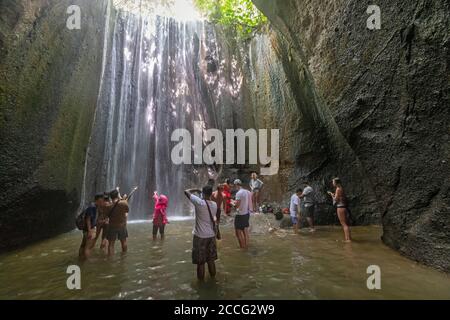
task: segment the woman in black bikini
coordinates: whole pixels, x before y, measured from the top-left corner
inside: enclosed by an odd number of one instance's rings
[[[333,198],[333,202],[336,206],[337,210],[337,215],[341,224],[343,228],[345,238],[345,242],[351,242],[351,237],[350,228],[348,224],[347,217],[348,206],[347,199],[344,192],[341,182],[339,178],[334,178],[332,181],[333,185],[336,189],[335,193],[327,192]]]

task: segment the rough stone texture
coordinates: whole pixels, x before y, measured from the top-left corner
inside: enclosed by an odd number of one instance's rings
[[[79,204],[81,183],[83,177],[85,150],[88,141],[96,102],[101,62],[105,1],[77,0],[72,1],[40,0],[36,1],[26,0],[1,0],[0,5],[0,133],[1,141],[0,147],[0,250],[22,245],[74,228],[74,214]],[[70,5],[78,5],[81,9],[81,30],[66,29],[67,9]]]
[[[330,113],[317,95],[313,83],[306,67],[300,58],[292,54],[289,42],[278,34],[269,30],[267,34],[254,38],[250,44],[249,57],[249,68],[244,86],[250,99],[251,112],[254,116],[255,128],[280,129],[280,170],[278,175],[264,178],[266,185],[264,193],[266,201],[281,201],[282,206],[288,207],[290,196],[307,179],[316,191],[316,208],[315,219],[317,224],[332,224],[338,222],[330,199],[325,192],[331,188],[330,181],[338,172],[351,172],[346,178],[362,181],[365,174],[359,161],[339,131]],[[378,223],[379,216],[374,204],[375,200],[370,185],[360,182],[357,186],[350,185],[347,191],[352,200],[353,212],[352,219],[355,224],[363,224]]]
[[[324,154],[319,155],[317,160],[299,152],[296,166],[304,169],[295,173],[296,177],[308,176],[306,168],[320,164],[320,159],[353,160],[360,166],[335,165],[330,167],[329,163],[323,163],[314,174],[315,179],[333,174],[340,175],[352,196],[359,199],[355,210],[377,211],[382,217],[384,243],[409,257],[449,272],[450,268],[450,144],[449,140],[450,60],[450,3],[446,1],[394,1],[380,0],[375,3],[381,7],[382,30],[373,31],[366,29],[367,8],[373,1],[253,0],[255,4],[266,14],[282,39],[288,44],[288,49],[279,52],[294,92],[301,92],[304,76],[310,82],[311,92],[316,95],[314,103],[301,109],[305,112],[320,112],[324,117],[308,117],[309,126],[317,127],[317,134],[309,135],[301,132],[302,140],[313,140],[319,135],[329,142]],[[301,106],[305,97],[297,95],[295,99]],[[369,194],[361,194],[360,190],[368,190]],[[311,144],[317,152],[318,144]],[[371,194],[375,198],[375,202],[368,198]]]

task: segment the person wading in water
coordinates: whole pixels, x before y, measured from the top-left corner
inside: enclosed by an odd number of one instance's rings
[[[348,210],[348,202],[340,179],[335,177],[332,181],[334,187],[336,188],[335,193],[329,192],[328,193],[333,199],[333,204],[336,206],[337,214],[339,220],[343,229],[345,240],[347,243],[351,242],[351,233],[349,225],[347,216]]]
[[[197,265],[197,278],[200,280],[204,280],[205,276],[205,262],[208,266],[208,270],[211,277],[215,277],[216,273],[215,260],[218,260],[216,242],[215,217],[217,210],[217,203],[211,200],[212,192],[212,186],[205,186],[201,191],[198,189],[191,189],[185,190],[185,194],[195,207],[195,223],[193,233],[192,263]],[[194,193],[200,193],[203,195],[203,199],[193,194]]]
[[[236,207],[237,211],[234,224],[235,228],[236,236],[242,249],[247,249],[249,244],[249,224],[250,214],[252,211],[252,199],[251,192],[243,188],[241,180],[237,179],[234,182],[235,187],[237,188],[236,199],[234,206]]]
[[[101,238],[100,249],[102,250],[106,253],[108,242],[106,238],[109,224],[109,220],[107,206],[110,205],[109,199],[109,195],[105,193],[103,196],[103,204],[97,207],[97,217],[98,215],[97,222],[96,232],[95,243],[100,236],[101,234]]]
[[[259,212],[259,204],[261,194],[261,190],[263,186],[263,182],[259,179],[257,173],[253,172],[251,175],[251,179],[249,184],[252,194],[252,200],[253,208],[255,212]]]
[[[95,245],[96,233],[97,215],[98,209],[104,205],[104,199],[103,194],[99,194],[95,196],[94,204],[93,202],[84,212],[84,223],[83,236],[81,244],[79,250],[79,256],[81,260],[87,259],[90,255],[92,249]]]
[[[168,222],[166,211],[169,201],[166,195],[158,195],[157,191],[154,191],[153,198],[155,202],[153,217],[153,227],[152,234],[154,242],[157,238],[157,234],[159,230],[161,240],[164,240],[165,225],[169,223]]]
[[[108,248],[108,255],[110,256],[114,255],[114,246],[117,239],[121,242],[122,252],[123,253],[127,252],[127,240],[128,236],[127,227],[127,220],[129,209],[127,198],[122,199],[119,194],[119,190],[113,190],[110,194],[113,203],[109,205],[109,225],[107,233],[107,239],[109,243]]]
[[[302,193],[304,191],[300,188],[296,190],[296,192],[291,197],[289,211],[294,230],[294,233],[298,233],[301,215],[300,207],[301,205],[301,201],[299,197]]]
[[[221,236],[219,228],[221,213],[222,212],[221,208],[224,201],[223,190],[223,185],[221,185],[219,184],[216,191],[213,192],[211,199],[212,200],[216,202],[217,206],[216,222],[217,226],[217,239],[221,240]]]
[[[223,202],[224,211],[226,215],[230,216],[231,210],[231,196],[232,198],[231,191],[231,184],[230,179],[227,178],[224,183],[223,186]]]
[[[304,184],[305,188],[304,188],[302,193],[299,197],[302,201],[304,206],[304,210],[302,210],[302,214],[304,214],[308,223],[310,228],[310,232],[314,232],[315,231],[314,222],[314,192],[313,188],[308,184],[310,183],[306,181]]]

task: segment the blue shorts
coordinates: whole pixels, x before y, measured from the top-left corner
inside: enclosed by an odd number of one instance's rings
[[[291,215],[291,220],[294,225],[298,224],[298,218],[295,216],[296,217],[292,216]]]

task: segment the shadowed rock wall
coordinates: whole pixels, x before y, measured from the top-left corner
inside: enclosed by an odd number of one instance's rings
[[[367,13],[368,1],[254,0],[255,4],[267,15],[280,36],[288,45],[288,49],[280,52],[295,92],[302,92],[296,87],[304,74],[311,80],[312,91],[318,96],[317,103],[307,110],[321,112],[325,117],[311,117],[311,125],[317,128],[317,135],[331,145],[322,157],[342,161],[357,161],[358,166],[339,165],[332,167],[325,163],[313,173],[315,177],[341,176],[347,189],[351,189],[351,196],[359,199],[353,206],[354,211],[375,210],[381,216],[384,231],[383,242],[411,258],[447,271],[450,271],[450,144],[449,140],[450,60],[450,3],[443,1],[375,1],[381,9],[382,30],[372,31],[366,28]],[[297,159],[299,168],[311,168],[321,162],[300,153]],[[298,171],[294,176],[301,177],[308,173]],[[312,140],[306,135],[302,140]],[[369,194],[360,193],[368,189]]]
[[[102,54],[104,19],[106,2],[85,0],[63,1],[49,0],[29,1],[2,0],[0,4],[0,132],[1,140],[0,153],[0,249],[15,247],[71,229],[74,225],[74,215],[79,203],[84,167],[84,160],[96,103]],[[66,29],[67,9],[70,5],[78,5],[81,10],[81,30]]]

